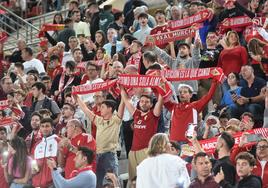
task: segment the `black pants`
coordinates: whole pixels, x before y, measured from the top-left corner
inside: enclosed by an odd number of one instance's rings
[[[131,121],[123,121],[122,124],[123,132],[123,136],[126,152],[127,157],[128,159],[128,154],[131,148],[132,144],[133,135],[133,131],[131,127],[131,126],[133,122],[133,120],[129,120]]]

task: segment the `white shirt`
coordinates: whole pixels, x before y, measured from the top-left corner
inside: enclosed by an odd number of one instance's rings
[[[65,68],[65,65],[67,61],[74,61],[73,55],[72,54],[70,49],[68,52],[63,52],[63,56],[62,60],[61,67]]]
[[[150,28],[147,24],[147,27],[143,28],[140,29],[136,31],[133,35],[133,36],[139,40],[143,44],[145,43],[146,39],[147,36],[151,34],[150,33],[152,29],[153,28]]]
[[[35,58],[32,59],[28,61],[25,61],[23,64],[24,68],[24,72],[26,73],[31,70],[36,69],[40,75],[40,73],[45,73],[45,71],[43,63],[39,60]]]
[[[76,36],[80,34],[84,34],[86,36],[84,37],[89,37],[91,36],[90,31],[90,25],[88,23],[81,21],[77,22],[74,22],[73,25],[73,29],[75,30]]]
[[[190,180],[186,167],[186,162],[179,157],[174,155],[168,154],[161,154],[155,157],[150,157],[142,161],[140,165],[137,168],[137,178],[136,187],[139,188],[171,188],[180,187],[187,188],[190,184]]]

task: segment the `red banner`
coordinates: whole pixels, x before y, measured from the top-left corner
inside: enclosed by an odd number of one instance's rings
[[[191,26],[196,23],[200,23],[205,21],[206,20],[211,18],[213,14],[212,13],[212,12],[207,9],[208,10],[204,10],[192,16],[179,20],[173,21],[169,21],[168,24],[169,28],[173,30],[181,29],[182,28],[186,28]]]
[[[254,134],[258,134],[266,138],[268,137],[268,128],[259,128],[255,129],[243,132],[240,132],[233,135],[235,142],[234,148],[238,147],[238,145],[243,134],[245,133]],[[213,154],[215,151],[218,137],[214,137],[209,139],[204,140],[200,140],[199,142],[204,151],[209,154]],[[193,146],[190,145],[192,144],[186,144],[181,148],[184,148],[184,151],[182,151],[182,155],[191,155],[190,153],[194,154],[193,150],[194,152]],[[244,145],[246,147],[256,144],[256,142],[249,142]]]
[[[178,30],[162,33],[156,34],[155,35],[151,35],[147,36],[145,44],[152,44],[159,45],[166,44],[166,43],[178,40],[181,40],[190,37],[194,37],[195,35],[196,30],[192,28],[188,28],[184,29]]]
[[[219,26],[221,31],[225,31],[229,29],[242,28],[249,26],[254,26],[252,25],[259,26],[263,26],[266,20],[266,18],[262,17],[256,17],[252,19],[247,16],[239,16],[237,17],[227,18],[222,21]]]
[[[81,85],[72,87],[72,94],[84,94],[93,93],[99,91],[105,90],[110,88],[112,87],[116,84],[117,80],[109,80],[109,81],[97,83],[95,84]]]
[[[115,84],[118,84],[128,88],[133,87],[148,87],[157,88],[157,89],[161,95],[165,96],[169,90],[167,85],[163,86],[162,78],[161,76],[139,75],[132,75],[120,74],[117,79],[99,83],[94,84],[74,86],[72,90],[72,94],[86,94],[104,90],[109,89],[116,89]],[[201,69],[195,68],[197,69],[186,69],[168,70],[164,70],[160,71],[160,75],[164,76],[168,81],[175,81],[196,80],[214,78],[221,82],[223,80],[224,76],[223,72],[221,68],[205,68]]]
[[[222,80],[224,77],[224,75],[222,69],[218,67],[214,67],[216,68],[208,68],[198,69],[200,68],[192,69],[185,69],[169,70],[165,70],[161,71],[161,75],[165,77],[167,80],[172,81],[178,81],[191,80],[195,80],[206,79],[215,77],[217,80],[222,81]]]

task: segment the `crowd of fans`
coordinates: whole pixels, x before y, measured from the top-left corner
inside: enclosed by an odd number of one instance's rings
[[[130,0],[125,3],[123,11],[114,10],[112,5],[106,5],[100,10],[98,3],[92,1],[85,7],[81,7],[78,0],[70,0],[68,14],[55,13],[53,23],[54,29],[44,31],[39,44],[40,50],[36,55],[24,40],[17,40],[17,48],[10,54],[4,53],[4,43],[0,43],[0,157],[1,161],[0,174],[0,188],[39,187],[43,188],[124,187],[118,173],[119,167],[120,151],[125,150],[128,161],[128,187],[148,188],[153,187],[166,188],[170,187],[192,188],[207,187],[268,188],[268,141],[267,137],[268,119],[268,30],[268,1],[261,0],[189,1],[167,1],[170,5],[151,14],[145,0]],[[152,38],[156,34],[170,32],[170,22],[185,19],[207,10],[212,14],[200,27],[193,24],[196,34],[181,40],[174,40],[160,43]],[[137,77],[143,75],[150,77],[161,77],[160,84],[164,91],[172,91],[167,95],[154,87],[125,87],[119,82],[110,88],[98,89],[94,92],[81,94],[74,93],[74,86],[80,87],[118,80],[121,75]],[[206,69],[221,70],[225,76],[223,80],[216,79],[216,72],[211,78],[197,80],[171,81],[160,74],[165,70]],[[252,26],[238,25],[231,29],[222,30],[219,26],[229,18],[237,18],[245,16],[253,20],[260,17],[264,20],[263,24],[252,22]],[[59,24],[64,24],[64,30],[55,29]]]

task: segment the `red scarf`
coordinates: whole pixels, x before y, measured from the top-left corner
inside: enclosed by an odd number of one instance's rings
[[[192,28],[185,28],[187,29],[182,29],[168,32],[151,35],[147,36],[146,41],[145,43],[149,45],[153,43],[155,43],[155,45],[160,45],[165,44],[169,42],[174,42],[172,41],[181,40],[190,37],[194,37],[195,35],[196,30]]]
[[[89,165],[85,167],[77,170],[73,170],[70,176],[72,178],[73,178],[79,174],[80,173],[86,171],[90,171],[88,170],[92,171],[92,167],[93,166]]]
[[[65,26],[64,24],[53,24],[45,23],[44,25],[43,23],[41,30],[44,31],[56,31],[63,30]]]
[[[74,78],[74,76],[73,75],[69,76],[69,78],[66,84],[64,85],[65,76],[65,72],[64,71],[61,75],[59,83],[59,88],[57,89],[61,92],[65,90],[66,88],[67,87],[73,82]]]
[[[191,26],[196,23],[201,23],[208,19],[210,19],[213,15],[211,11],[207,9],[202,11],[198,13],[197,13],[192,16],[182,19],[173,21],[169,21],[168,24],[169,28],[172,30],[180,29],[182,28],[186,28]]]
[[[162,78],[161,76],[139,75],[128,75],[122,74],[116,79],[94,84],[82,85],[72,87],[72,94],[86,94],[104,90],[110,88],[116,89],[115,85],[118,84],[123,86],[127,88],[136,87],[144,87],[161,88]],[[222,69],[217,67],[218,68],[205,68],[201,69],[197,68],[193,69],[186,69],[168,70],[164,70],[160,71],[160,75],[164,76],[167,80],[172,81],[176,81],[195,80],[213,78],[217,79],[219,81],[223,81],[224,75]],[[166,85],[165,87],[170,87]]]
[[[209,139],[204,140],[200,140],[199,142],[201,146],[204,150],[205,152],[209,154],[213,154],[215,152],[216,146],[217,141],[218,137],[214,137]],[[244,131],[250,134],[259,134],[263,136],[261,137],[267,138],[268,136],[268,128],[259,128],[255,129],[246,131]],[[241,138],[244,133],[245,132],[240,132],[233,135],[231,136],[233,136],[235,140],[235,144],[233,147],[233,148],[237,148]],[[188,155],[188,152],[194,151],[191,145],[192,144],[186,144],[188,145],[184,145],[184,147],[187,151],[188,149],[187,154],[182,149],[182,155]],[[244,145],[246,147],[251,146],[256,144],[256,142],[249,142]]]

